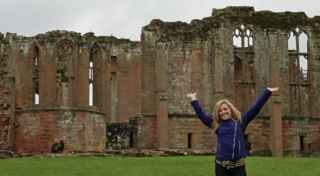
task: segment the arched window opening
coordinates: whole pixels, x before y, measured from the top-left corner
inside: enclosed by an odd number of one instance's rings
[[[248,47],[253,46],[252,31],[249,29],[245,29],[245,33],[244,31],[245,37],[245,43],[244,41],[245,47]]]
[[[89,106],[95,106],[100,107],[101,103],[101,81],[100,62],[100,53],[97,46],[95,46],[90,50],[89,67]]]
[[[90,54],[89,69],[89,106],[93,106],[93,82],[94,76],[93,71],[94,73],[94,68],[93,59],[91,55]]]
[[[39,91],[39,57],[38,59],[39,53],[39,49],[36,45],[33,49],[33,56],[32,60],[33,59],[32,63],[33,71],[33,83],[34,99],[34,104],[39,104],[40,100]]]
[[[288,67],[289,65],[290,85],[290,91],[291,113],[299,115],[308,115],[309,111],[309,86],[310,88],[308,73],[308,36],[301,28],[297,27],[289,32],[288,39],[288,44],[289,62]],[[292,46],[296,46],[294,50]]]
[[[254,43],[253,38],[253,34],[252,30],[242,23],[240,26],[233,30],[233,35],[234,57],[234,64],[235,98],[235,104],[239,107],[242,112],[249,107],[253,103],[254,91],[255,87],[254,76],[254,50],[253,45]]]
[[[62,105],[63,106],[67,106],[71,105],[71,101],[73,100],[73,94],[72,92],[74,75],[73,74],[73,65],[74,49],[71,43],[67,41],[66,41],[62,43],[57,47],[57,56],[56,60],[57,64],[57,68],[56,73],[57,73],[56,77],[57,81],[56,88],[56,96],[58,104]]]
[[[296,32],[295,31],[291,31],[289,34],[288,39],[289,37],[288,43],[288,47],[289,51],[293,52],[297,50],[296,43],[296,38],[295,40],[296,36]]]
[[[234,30],[233,35],[233,44],[235,47],[242,48],[249,48],[253,46],[253,37],[252,39],[253,34],[251,29],[246,27],[244,24],[242,24]]]
[[[300,52],[299,57],[299,61],[301,76],[301,80],[303,81],[307,81],[308,77],[308,53],[307,49],[308,43],[308,37],[306,33],[304,32],[302,32],[299,37],[299,54]]]
[[[241,39],[241,33],[239,29],[240,28],[236,28],[234,31],[233,44],[235,48],[241,48],[242,45],[240,44],[242,44]]]

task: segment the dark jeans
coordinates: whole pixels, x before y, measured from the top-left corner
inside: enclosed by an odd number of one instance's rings
[[[215,172],[216,176],[247,176],[246,171],[245,165],[233,168],[229,168],[221,166],[220,164],[216,163],[215,166]]]

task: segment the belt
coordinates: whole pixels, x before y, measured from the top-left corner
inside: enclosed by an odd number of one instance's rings
[[[219,160],[215,160],[217,161],[215,162],[223,167],[226,167],[227,169],[232,168],[234,168],[245,165],[245,159],[243,158],[236,161],[228,160],[221,160],[223,161]]]

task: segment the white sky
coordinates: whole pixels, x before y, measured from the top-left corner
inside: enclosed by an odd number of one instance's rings
[[[296,0],[0,0],[0,33],[10,32],[25,36],[32,36],[54,30],[65,30],[78,32],[82,34],[89,32],[93,32],[97,36],[114,36],[118,38],[125,38],[133,40],[140,40],[140,36],[142,27],[148,25],[152,19],[159,19],[163,21],[181,21],[189,23],[194,19],[200,19],[211,16],[213,7],[220,9],[229,6],[253,6],[255,11],[268,10],[275,12],[282,12],[286,11],[299,12],[305,12],[308,17],[320,16],[320,0],[310,0],[306,1]]]

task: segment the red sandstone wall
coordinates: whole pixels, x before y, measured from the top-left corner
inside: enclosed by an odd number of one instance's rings
[[[252,152],[259,150],[270,150],[271,146],[270,141],[270,122],[269,120],[255,119],[248,125],[248,126],[245,132],[245,134],[248,134],[248,140],[251,144]]]
[[[104,115],[102,114],[85,111],[61,110],[60,111],[54,110],[42,110],[38,111],[32,110],[34,111],[23,111],[17,112],[15,117],[17,125],[15,128],[14,141],[14,151],[18,153],[32,153],[36,154],[45,153],[49,153],[55,137],[63,140],[65,145],[65,152],[78,150],[81,151],[101,151],[105,150],[106,134],[106,128]]]
[[[157,148],[157,128],[156,123],[157,125],[156,119],[157,121],[156,117],[152,116],[145,116],[143,117],[135,117],[136,122],[138,127],[136,135],[136,141],[134,141],[134,147],[139,148]]]
[[[169,134],[169,148],[179,148],[184,149],[188,148],[188,137],[188,133],[191,133],[191,139],[189,142],[191,142],[191,149],[204,149],[211,150],[215,148],[216,135],[207,127],[196,117],[170,117],[169,120],[168,128]]]
[[[117,122],[119,123],[128,122],[129,118],[132,117],[141,112],[141,56],[139,52],[135,51],[130,51],[127,53],[125,53],[118,58],[118,91],[118,107],[117,111],[118,113],[118,117]]]
[[[12,53],[11,52],[10,47],[12,47],[12,39],[17,35],[8,35],[4,36],[0,31],[0,89],[0,127],[0,149],[11,149],[13,140],[12,138],[13,134],[13,128],[14,124],[12,123],[11,118],[14,114],[15,102],[15,90],[14,92],[15,77],[11,73],[10,65],[12,57]],[[22,55],[22,51],[18,51],[16,55],[17,59],[21,59]]]
[[[307,121],[304,120],[300,121],[292,120],[288,120],[284,119],[282,124],[283,142],[283,149],[286,150],[301,150],[301,142],[302,140],[303,150],[306,151],[319,151],[320,141],[320,127],[319,123],[317,119],[310,119]],[[301,141],[301,137],[303,138]],[[303,128],[300,127],[303,126]]]

